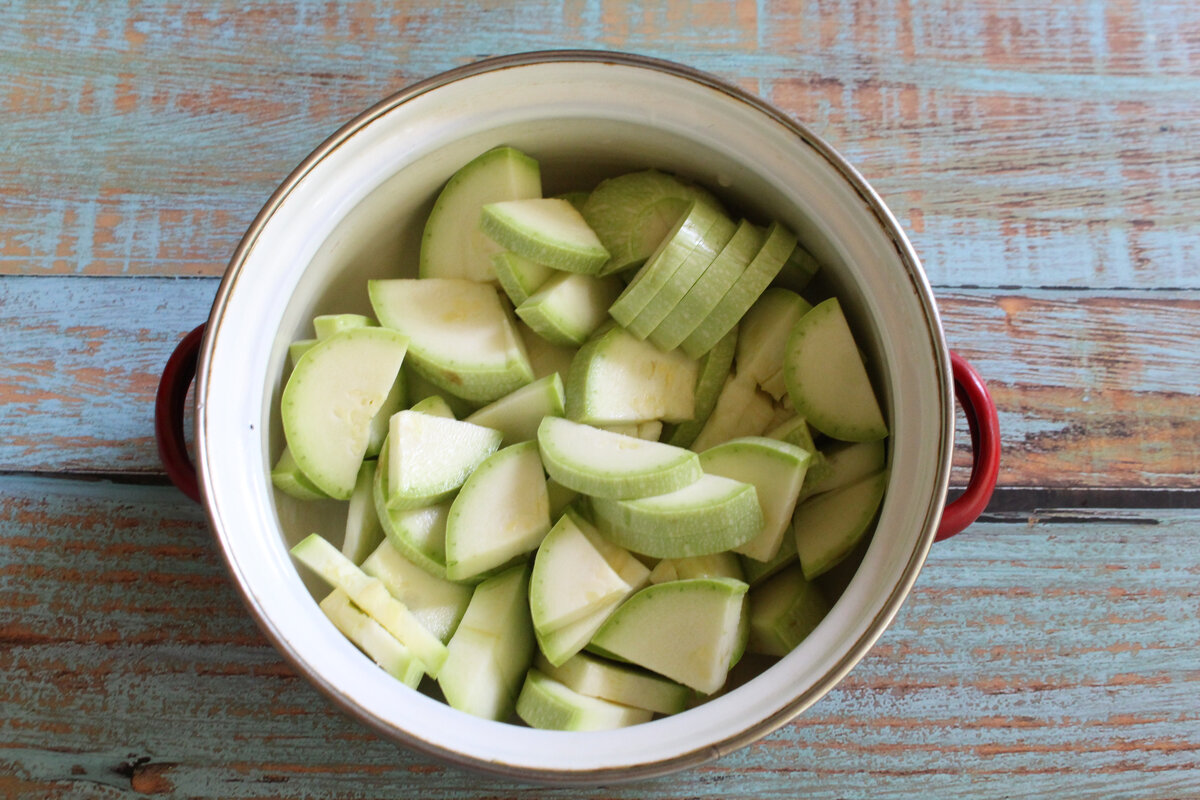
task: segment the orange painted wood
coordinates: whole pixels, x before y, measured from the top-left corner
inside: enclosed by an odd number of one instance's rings
[[[1002,441],[1001,486],[1196,489],[1200,481],[1200,426],[1195,397],[1200,385],[1200,297],[1194,292],[1134,292],[945,290],[937,292],[948,344],[973,362],[988,382],[1000,413]],[[152,436],[152,399],[168,355],[185,333],[206,318],[217,281],[209,280],[0,276],[0,325],[9,334],[0,338],[0,470],[144,475],[161,473]],[[964,435],[958,462],[966,464],[969,456]]]
[[[982,371],[1000,408],[1004,449],[1000,484],[1026,508],[1067,497],[1196,505],[1200,470],[1200,156],[1200,6],[1191,1],[1075,0],[629,2],[610,0],[446,3],[379,0],[283,0],[62,3],[16,0],[0,9],[0,797],[423,797],[754,798],[1060,797],[1152,800],[1200,797],[1197,511],[1064,508],[988,517],[934,550],[905,608],[863,662],[811,711],[761,742],[700,769],[633,786],[541,791],[476,777],[393,746],[332,709],[261,637],[230,584],[200,512],[163,481],[151,436],[151,397],[173,343],[204,318],[230,253],[271,191],[316,145],[357,112],[412,82],[483,57],[533,49],[594,46],[667,58],[719,75],[793,114],[844,153],[886,199],[922,257],[939,299],[948,342]],[[959,451],[955,481],[965,479],[966,450]]]
[[[635,785],[576,791],[534,791],[536,797],[646,798],[731,797],[897,798],[925,794],[978,797],[1181,798],[1200,794],[1200,671],[1196,666],[1200,556],[1194,545],[1199,513],[1109,510],[1021,516],[977,524],[955,539],[936,545],[907,604],[873,650],[838,687],[793,723],[747,749],[681,775]],[[116,790],[198,797],[530,797],[530,789],[446,767],[381,739],[339,712],[283,662],[253,625],[230,584],[199,511],[171,488],[0,477],[0,796],[99,797]]]
[[[1200,11],[1188,0],[1154,3],[1152,13],[1128,2],[1013,3],[997,0],[913,5],[905,0],[870,3],[641,3],[587,2],[457,5],[368,2],[259,2],[244,7],[182,0],[152,4],[115,0],[98,12],[27,1],[9,9],[0,36],[5,78],[0,93],[0,273],[219,275],[244,229],[275,185],[317,144],[353,115],[407,84],[480,57],[531,49],[598,46],[659,56],[712,72],[757,93],[808,124],[847,155],[888,200],[922,253],[934,283],[951,286],[1198,287],[1200,166],[1194,156],[1200,137]]]

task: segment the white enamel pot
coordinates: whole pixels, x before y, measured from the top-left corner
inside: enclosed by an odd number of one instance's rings
[[[273,194],[234,253],[207,322],[182,342],[162,376],[156,425],[163,461],[175,483],[203,504],[233,579],[260,628],[293,666],[347,713],[395,741],[444,760],[498,775],[539,782],[594,784],[647,777],[696,765],[748,744],[793,719],[837,683],[878,639],[911,589],[933,540],[967,527],[984,508],[996,479],[999,455],[995,408],[974,371],[947,349],[933,296],[915,253],[894,218],[866,182],[826,143],[770,105],[708,75],[667,62],[620,54],[568,51],[502,57],[457,69],[398,92],[349,122],[313,152]],[[314,313],[369,311],[364,282],[373,277],[412,276],[424,217],[444,180],[475,155],[499,144],[513,145],[539,159],[548,192],[587,187],[606,175],[652,166],[684,175],[710,187],[754,220],[782,219],[817,258],[853,322],[890,424],[890,483],[872,542],[854,578],[820,626],[792,653],[737,689],[681,714],[615,732],[575,733],[541,731],[470,717],[395,681],[364,657],[325,620],[287,548],[314,529],[337,533],[338,514],[275,494],[267,473],[283,446],[277,407],[289,341],[307,337]],[[975,465],[966,493],[945,509],[954,439],[955,387],[972,429]],[[182,434],[185,395],[195,370],[195,470],[188,460]]]

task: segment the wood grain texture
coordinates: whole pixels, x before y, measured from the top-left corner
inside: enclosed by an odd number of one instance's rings
[[[898,619],[852,674],[796,722],[749,748],[673,778],[594,790],[530,790],[450,768],[389,744],[341,715],[279,659],[253,626],[229,584],[199,511],[172,489],[9,477],[0,484],[0,796],[114,797],[131,791],[193,797],[395,797],[784,798],[902,798],[924,793],[977,797],[1178,798],[1200,794],[1200,673],[1193,658],[1200,639],[1200,559],[1194,540],[1200,512],[1068,512],[985,523],[936,548]]]
[[[1200,468],[1200,6],[1190,0],[878,0],[741,0],[705,2],[281,0],[10,0],[0,11],[0,798],[107,798],[150,795],[205,798],[754,798],[1062,797],[1145,800],[1200,797],[1200,611],[1200,510],[1062,508],[1019,515],[999,512],[1063,497],[1195,506]],[[181,336],[204,319],[230,253],[270,192],[307,153],[353,115],[409,83],[487,56],[564,46],[626,50],[673,60],[716,74],[777,105],[837,146],[886,199],[922,257],[936,290],[949,344],[980,368],[1000,408],[1007,498],[964,534],[935,548],[913,594],[883,638],[851,675],[801,718],[755,745],[671,778],[615,788],[533,790],[443,766],[382,740],[337,712],[263,640],[230,585],[200,512],[163,481],[151,434],[152,400],[162,365]],[[966,449],[958,451],[955,483],[965,479]]]
[[[943,291],[937,294],[949,345],[970,360],[986,379],[999,411],[1003,445],[1001,484],[1010,486],[1175,488],[1200,488],[1200,428],[1194,424],[1197,395],[1200,390],[1200,298],[1194,293],[1025,292],[1013,295],[974,291]]]
[[[1200,426],[1194,398],[1200,386],[1200,351],[1194,346],[1200,329],[1200,295],[1194,292],[1031,291],[1006,295],[984,290],[948,290],[937,293],[949,345],[974,363],[988,382],[999,409],[1004,449],[1002,486],[1172,488],[1200,488]],[[39,277],[0,277],[0,326],[9,333],[0,339],[0,470],[47,472],[157,474],[160,469],[152,436],[152,401],[165,360],[184,333],[206,318],[217,281],[203,279]],[[958,459],[967,464],[965,444]]]
[[[142,278],[134,280],[11,276],[0,279],[0,410],[1,469],[47,472],[144,473],[160,470],[153,435],[154,399],[161,373],[172,350],[187,331],[206,320],[217,285],[215,280]]]
[[[813,127],[847,155],[879,189],[909,231],[935,283],[947,286],[1200,287],[1200,159],[1200,7],[1191,2],[1006,2],[781,2],[633,3],[587,0],[565,2],[410,4],[316,0],[211,4],[197,0],[55,4],[19,0],[6,8],[0,43],[0,273],[217,275],[264,199],[303,156],[354,114],[413,81],[482,57],[532,49],[594,46],[664,57],[718,74],[766,98]]]

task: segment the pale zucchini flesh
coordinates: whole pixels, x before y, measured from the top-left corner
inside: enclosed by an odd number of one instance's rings
[[[796,236],[779,223],[772,223],[767,231],[764,243],[752,261],[692,333],[685,338],[679,348],[695,359],[712,348],[741,318],[777,275],[796,244]]]
[[[490,402],[533,380],[532,370],[501,298],[491,285],[460,279],[386,279],[368,281],[368,291],[376,316],[383,325],[400,332],[409,338],[409,358],[412,368],[443,391],[476,403]]]
[[[343,500],[350,498],[369,443],[371,422],[395,383],[408,348],[408,339],[395,331],[372,327],[346,331],[321,341],[302,357],[285,385],[280,402],[280,415],[288,448],[298,467],[310,481],[329,496]]]
[[[374,458],[378,456],[388,432],[391,416],[406,407],[408,399],[408,383],[406,372],[402,367],[398,374],[392,388],[373,417],[369,426],[368,445],[366,452],[366,458]]]
[[[695,412],[695,390],[699,364],[678,351],[665,353],[614,325],[600,330],[580,349],[572,363],[566,379],[566,416],[575,421],[593,425],[605,425],[656,420],[679,422],[691,419]]]
[[[301,500],[311,500],[328,499],[328,495],[308,479],[299,468],[289,450],[285,447],[270,474],[273,485],[282,492]]]
[[[871,528],[881,505],[889,474],[885,471],[845,487],[816,496],[797,507],[793,519],[797,550],[805,578],[811,580],[832,568],[853,551],[859,542]]]
[[[449,502],[430,507],[406,510],[390,510],[387,504],[387,481],[389,449],[385,444],[377,463],[373,489],[373,498],[377,515],[388,541],[410,560],[431,574],[440,577],[445,578],[445,525],[449,509]]]
[[[343,314],[335,314],[319,315],[313,318],[313,327],[317,340],[323,340],[343,331],[357,328],[375,326],[375,321],[365,315],[345,313]]]
[[[581,651],[558,667],[539,654],[535,659],[535,667],[548,676],[581,694],[663,714],[675,714],[684,709],[691,693],[687,687],[630,665],[611,662]]]
[[[795,323],[813,307],[795,292],[777,287],[771,287],[766,290],[743,316],[739,324],[739,334],[735,360],[738,374],[750,378],[763,387],[774,376],[782,373],[790,335]]]
[[[388,439],[387,503],[391,509],[407,509],[424,507],[448,500],[457,491],[480,464],[499,448],[503,435],[498,431],[465,421],[407,410],[398,412],[391,418]]]
[[[805,419],[800,415],[793,415],[767,431],[764,435],[768,437],[788,442],[813,454],[813,461],[817,460],[818,450],[816,446],[810,429]]]
[[[436,677],[447,656],[446,648],[439,639],[422,626],[404,604],[395,599],[378,579],[369,576],[342,555],[340,551],[317,534],[311,534],[291,549],[293,557],[310,569],[333,587],[342,589],[350,600],[400,641],[420,660],[431,677]]]
[[[770,561],[778,551],[786,532],[790,532],[791,519],[811,456],[809,452],[782,441],[761,437],[745,437],[729,441],[701,453],[700,460],[705,472],[753,484],[764,519],[763,529],[758,535],[731,550],[759,561]]]
[[[851,443],[834,443],[826,447],[819,470],[809,469],[799,498],[801,502],[814,495],[844,487],[883,470],[886,465],[886,441],[879,440],[871,442]]]
[[[650,570],[630,552],[607,540],[586,520],[572,508],[568,508],[565,513],[603,556],[613,569],[630,588],[626,595],[612,599],[583,618],[551,632],[536,632],[539,650],[551,664],[560,665],[583,649],[603,623],[628,596],[646,586]]]
[[[555,270],[508,251],[496,253],[492,260],[494,272],[501,286],[513,304],[518,305],[523,302],[555,274]]]
[[[538,426],[545,417],[563,415],[565,398],[563,382],[557,372],[522,387],[469,415],[465,421],[498,431],[502,434],[501,447],[537,438]]]
[[[590,641],[596,632],[623,601],[623,597],[610,600],[581,619],[552,631],[535,631],[539,651],[553,664],[561,664],[581,651]]]
[[[353,493],[347,507],[347,516],[342,548],[343,554],[355,564],[362,564],[384,539],[384,532],[374,506],[373,493],[377,462],[368,460],[364,462],[360,470]]]
[[[543,463],[549,475],[562,485],[593,497],[625,499],[658,495],[680,489],[700,479],[702,475],[699,458],[693,452],[670,445],[604,430],[558,417],[545,417],[538,428],[538,443]]]
[[[569,201],[559,198],[531,198],[487,204],[483,207],[480,225],[483,232],[506,249],[532,261],[554,269],[590,275],[595,274],[609,259],[609,253],[578,211]]]
[[[694,413],[692,418],[677,425],[670,432],[667,438],[667,443],[682,447],[690,447],[703,429],[709,417],[713,413],[726,380],[731,374],[737,336],[736,326],[700,359],[697,380],[694,391]]]
[[[719,394],[712,412],[690,446],[693,450],[702,451],[736,438],[747,436],[758,436],[765,432],[774,417],[775,409],[770,397],[759,390],[753,381],[735,374],[729,376]]]
[[[834,438],[857,442],[884,439],[889,432],[855,340],[837,299],[830,298],[812,309],[797,322],[788,341],[784,375],[789,395],[798,413],[805,416],[811,426]]]
[[[618,704],[610,701],[580,694],[536,669],[530,669],[516,704],[516,714],[533,728],[567,731],[588,731],[617,729],[649,721],[653,715],[651,711]]]
[[[675,492],[651,497],[629,500],[592,499],[591,505],[595,513],[599,529],[609,540],[632,551],[657,558],[673,558],[709,554],[731,549],[755,537],[762,531],[764,519],[753,485],[714,475],[704,475],[701,479]]]
[[[643,422],[635,422],[598,426],[600,429],[648,441],[659,441],[665,427],[661,420],[650,420]]]
[[[650,570],[635,554],[611,542],[601,535],[594,525],[586,519],[574,507],[570,507],[564,513],[570,516],[573,521],[633,591],[639,590],[647,583]]]
[[[496,720],[506,719],[512,712],[527,670],[533,658],[534,640],[527,599],[529,569],[527,565],[517,565],[483,582],[476,587],[463,618],[447,646],[448,655],[437,681],[448,703],[454,708],[476,716]]]
[[[293,368],[297,364],[304,354],[318,343],[318,338],[297,340],[291,343],[288,348],[289,360]]]
[[[599,608],[628,594],[631,590],[570,517],[565,515],[560,517],[540,545],[535,555],[530,583],[529,601],[535,630],[544,634],[554,631],[588,616]]]
[[[498,636],[481,632],[460,626],[447,645],[449,655],[438,679],[438,686],[447,704],[453,708],[480,718],[502,721],[510,717],[513,711],[523,675],[511,676],[511,670],[503,668],[497,655],[501,642]]]
[[[535,379],[541,379],[557,372],[565,380],[573,360],[578,351],[577,347],[552,344],[530,329],[528,325],[518,320],[516,326],[520,338],[525,348]]]
[[[724,578],[701,578],[653,585],[635,594],[610,617],[593,638],[593,644],[610,653],[706,694],[717,691],[723,685],[737,646],[747,584]]]
[[[410,650],[373,619],[354,606],[343,590],[335,589],[319,603],[321,610],[341,633],[389,674],[411,688],[416,689],[425,673],[423,663],[413,656]]]
[[[551,527],[545,477],[536,441],[528,441],[504,448],[494,453],[473,472],[452,502],[446,528],[446,557],[447,577],[453,580],[465,580],[502,565],[515,557],[535,550]]]
[[[494,281],[491,258],[502,249],[481,231],[478,224],[484,205],[492,202],[542,197],[540,169],[537,162],[514,148],[500,147],[485,152],[456,171],[439,194],[427,220],[422,237],[419,259],[420,278],[459,278],[481,282]]]
[[[380,580],[392,595],[405,604],[420,623],[443,642],[448,642],[463,616],[474,592],[470,585],[452,582],[432,575],[408,559],[390,541],[383,541],[362,563],[363,572]]]
[[[456,415],[449,403],[443,396],[435,394],[424,398],[413,404],[409,411],[449,419],[455,419]]]
[[[648,581],[652,584],[685,579],[713,577],[725,577],[745,581],[745,575],[738,556],[731,550],[707,555],[678,558],[666,558],[659,560],[650,573]]]
[[[517,316],[542,338],[551,343],[562,346],[579,346],[608,319],[608,308],[622,290],[622,285],[616,277],[599,277],[566,272],[552,277],[515,309]]]

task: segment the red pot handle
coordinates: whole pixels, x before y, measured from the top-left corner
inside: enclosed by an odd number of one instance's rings
[[[965,491],[945,508],[935,540],[939,541],[958,534],[972,524],[984,512],[998,480],[1000,457],[1000,434],[996,407],[981,376],[967,361],[956,353],[950,352],[956,399],[964,410],[972,442],[973,464],[970,478]]]
[[[201,502],[196,469],[188,455],[183,424],[187,392],[196,372],[198,356],[206,326],[202,324],[187,334],[177,346],[168,360],[160,379],[155,406],[155,434],[159,456],[167,474],[174,485],[195,502]]]

